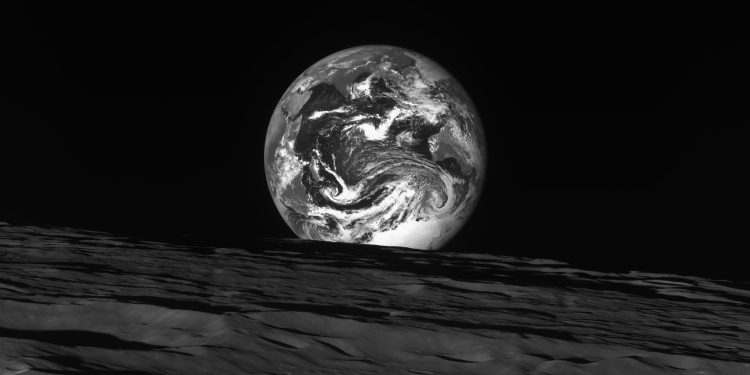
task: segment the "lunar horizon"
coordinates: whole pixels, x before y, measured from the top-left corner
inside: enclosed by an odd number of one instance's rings
[[[750,288],[723,280],[649,272],[610,273],[582,268],[554,260],[461,252],[426,252],[413,249],[286,239],[264,239],[248,249],[192,246],[137,240],[102,232],[60,227],[0,225],[0,374],[121,373],[156,374],[395,374],[474,375],[503,373],[548,375],[583,374],[610,375],[704,374],[745,375],[750,369]]]

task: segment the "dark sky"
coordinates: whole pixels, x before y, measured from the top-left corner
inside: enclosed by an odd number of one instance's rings
[[[747,138],[748,42],[742,39],[744,20],[737,9],[620,7],[516,6],[487,8],[353,2],[300,7],[280,2],[276,9],[246,5],[166,5],[154,2],[57,3],[19,7],[6,49],[1,131],[0,220],[22,223],[76,226],[152,238],[241,247],[257,237],[293,237],[274,207],[264,177],[262,152],[267,123],[278,99],[295,77],[315,61],[337,50],[363,44],[391,44],[416,50],[438,61],[459,79],[476,103],[485,126],[490,152],[487,185],[477,212],[448,248],[556,258],[605,269],[638,269],[749,278],[743,258],[748,249],[747,184],[741,183],[748,171]]]

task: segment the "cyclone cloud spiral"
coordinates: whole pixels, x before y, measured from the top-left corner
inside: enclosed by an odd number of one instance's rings
[[[426,57],[410,50],[391,46],[361,46],[337,52],[317,62],[300,75],[288,88],[277,105],[271,118],[265,140],[264,158],[267,183],[276,206],[289,227],[301,238],[317,240],[399,246],[426,249],[439,249],[463,226],[476,205],[484,181],[486,149],[482,125],[473,103],[462,87],[445,69]]]

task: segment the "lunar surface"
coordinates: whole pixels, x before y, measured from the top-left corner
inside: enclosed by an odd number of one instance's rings
[[[280,99],[269,123],[265,144],[265,168],[268,185],[277,208],[290,228],[302,239],[412,247],[420,249],[435,249],[441,247],[462,227],[477,203],[484,177],[486,147],[481,122],[469,97],[457,80],[435,62],[415,52],[393,46],[361,46],[337,52],[317,62],[301,74],[289,87]]]
[[[19,374],[345,374],[526,374],[551,375],[750,374],[750,285],[695,277],[640,272],[608,273],[582,269],[556,261],[472,253],[426,252],[411,249],[292,240],[264,240],[247,249],[195,247],[133,240],[104,233],[63,228],[0,225],[0,375]]]

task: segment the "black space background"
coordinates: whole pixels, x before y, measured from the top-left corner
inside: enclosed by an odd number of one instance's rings
[[[24,4],[17,9],[2,53],[5,64],[0,132],[0,221],[100,229],[146,238],[225,246],[246,246],[258,237],[293,237],[277,212],[267,191],[262,162],[266,127],[277,100],[297,75],[317,60],[340,49],[363,44],[390,44],[413,49],[435,59],[455,75],[473,98],[484,121],[489,147],[488,179],[479,209],[448,248],[568,260],[582,266],[614,270],[638,269],[749,279],[744,255],[750,249],[746,206],[747,138],[748,42],[742,37],[745,20],[738,9],[541,5],[488,7],[369,2],[256,5],[194,5],[132,2]]]

